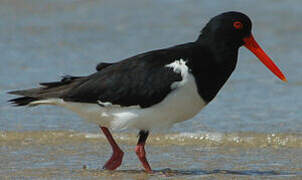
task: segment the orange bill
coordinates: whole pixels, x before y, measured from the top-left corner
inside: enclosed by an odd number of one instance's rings
[[[286,78],[281,71],[270,58],[262,49],[259,45],[255,40],[252,34],[250,36],[243,39],[244,42],[246,43],[243,45],[256,55],[263,64],[268,68],[278,77],[283,81],[287,82]]]

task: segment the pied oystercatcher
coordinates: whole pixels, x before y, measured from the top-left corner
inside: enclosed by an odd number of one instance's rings
[[[151,51],[128,58],[116,63],[100,63],[97,67],[97,72],[87,76],[78,77],[74,76],[64,76],[61,81],[55,82],[40,83],[41,87],[25,90],[13,91],[8,93],[23,96],[9,101],[18,106],[32,106],[46,104],[60,106],[75,112],[80,116],[87,120],[98,124],[112,146],[113,154],[103,167],[112,171],[122,164],[123,152],[113,138],[108,128],[119,129],[135,128],[139,130],[139,139],[135,150],[138,157],[147,172],[151,172],[151,168],[146,158],[144,146],[150,131],[156,128],[169,128],[175,123],[187,120],[193,117],[214,98],[234,70],[237,62],[238,50],[242,45],[254,53],[272,72],[282,80],[286,81],[285,77],[278,68],[255,41],[251,32],[252,24],[248,16],[239,12],[226,12],[212,18],[202,30],[196,41],[178,45],[168,48]]]

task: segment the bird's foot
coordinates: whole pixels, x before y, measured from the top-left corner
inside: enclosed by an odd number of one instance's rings
[[[142,145],[138,145],[137,147],[136,145],[135,151],[144,168],[147,173],[151,174],[153,173],[151,168],[147,160],[146,155],[144,148],[144,146]]]
[[[110,170],[114,170],[120,166],[121,165],[124,153],[122,150],[116,150],[112,155],[111,157],[106,163],[103,167],[103,169]]]

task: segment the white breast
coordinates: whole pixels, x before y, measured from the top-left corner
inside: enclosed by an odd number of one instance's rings
[[[137,106],[130,107],[124,108],[115,108],[106,113],[114,119],[110,122],[111,127],[120,129],[129,128],[133,128],[142,129],[146,130],[167,128],[171,127],[174,123],[181,122],[189,119],[195,116],[206,104],[200,96],[199,96],[195,82],[195,80],[193,76],[189,74],[187,78],[186,83],[171,92],[164,100],[159,103],[148,108],[143,109]]]

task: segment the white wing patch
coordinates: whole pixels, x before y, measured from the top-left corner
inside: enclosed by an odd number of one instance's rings
[[[188,80],[189,69],[187,65],[186,66],[186,61],[185,61],[182,59],[178,60],[177,60],[171,63],[166,65],[166,67],[171,68],[172,68],[175,73],[180,73],[182,77],[182,79],[183,80],[172,83],[171,88],[173,89],[178,88],[182,86],[184,86],[184,85]]]

